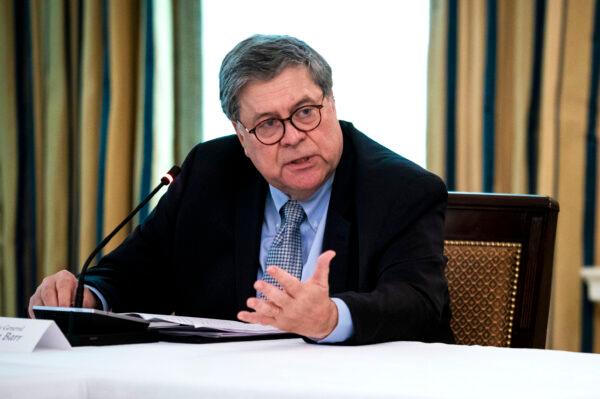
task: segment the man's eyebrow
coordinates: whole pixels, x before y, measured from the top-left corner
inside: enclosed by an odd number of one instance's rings
[[[305,96],[296,102],[289,108],[287,118],[293,112],[299,108],[305,105],[311,104],[318,104],[314,99],[307,96]],[[282,117],[279,113],[275,112],[264,112],[257,115],[253,118],[253,123],[255,124],[263,120],[267,117],[273,117],[280,118]]]

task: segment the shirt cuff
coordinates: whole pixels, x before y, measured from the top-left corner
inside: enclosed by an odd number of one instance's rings
[[[95,288],[86,284],[85,283],[84,287],[89,289],[96,297],[101,302],[102,306],[102,310],[107,311],[109,310],[107,302],[103,295]]]
[[[332,298],[332,300],[335,304],[337,308],[338,312],[338,322],[336,326],[332,332],[326,337],[316,342],[318,343],[336,343],[345,341],[353,335],[353,324],[350,312],[348,307],[343,300],[336,298]]]

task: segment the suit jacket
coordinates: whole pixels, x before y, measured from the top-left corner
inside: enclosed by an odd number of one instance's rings
[[[329,280],[331,295],[342,299],[349,307],[354,326],[354,336],[345,344],[359,344],[403,340],[452,342],[447,284],[444,273],[443,227],[447,193],[444,183],[436,176],[371,140],[348,123],[342,121],[343,153],[334,177],[323,242],[323,250],[332,249],[337,253],[331,264]],[[114,311],[136,311],[177,314],[235,320],[237,312],[245,308],[246,299],[256,295],[253,285],[257,277],[261,231],[268,185],[245,155],[236,137],[230,136],[196,145],[183,164],[181,173],[144,223],[137,227],[123,243],[88,272],[87,283],[101,291]]]

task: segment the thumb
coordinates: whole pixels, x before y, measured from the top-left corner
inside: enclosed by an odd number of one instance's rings
[[[317,260],[317,263],[315,271],[312,277],[312,280],[321,286],[328,287],[328,277],[330,268],[330,264],[331,260],[335,257],[336,253],[332,250],[328,250],[320,255]]]

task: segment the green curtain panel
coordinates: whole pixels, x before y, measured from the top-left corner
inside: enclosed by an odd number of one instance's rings
[[[431,0],[431,36],[429,54],[428,123],[428,167],[444,177],[450,190],[544,194],[557,198],[561,207],[557,234],[549,342],[550,348],[600,352],[600,314],[586,298],[586,288],[580,277],[581,267],[600,263],[600,199],[597,181],[599,158],[597,140],[600,130],[598,97],[600,70],[600,0],[565,0],[483,1]]]
[[[201,1],[169,0],[61,0],[51,1],[9,0],[0,2],[0,75],[7,78],[0,80],[0,254],[0,315],[25,316],[28,298],[44,276],[64,268],[77,272],[83,261],[95,246],[157,183],[161,175],[174,163],[180,163],[189,149],[201,139]],[[110,251],[132,230],[129,225],[104,251]],[[137,221],[148,215],[148,207]]]

